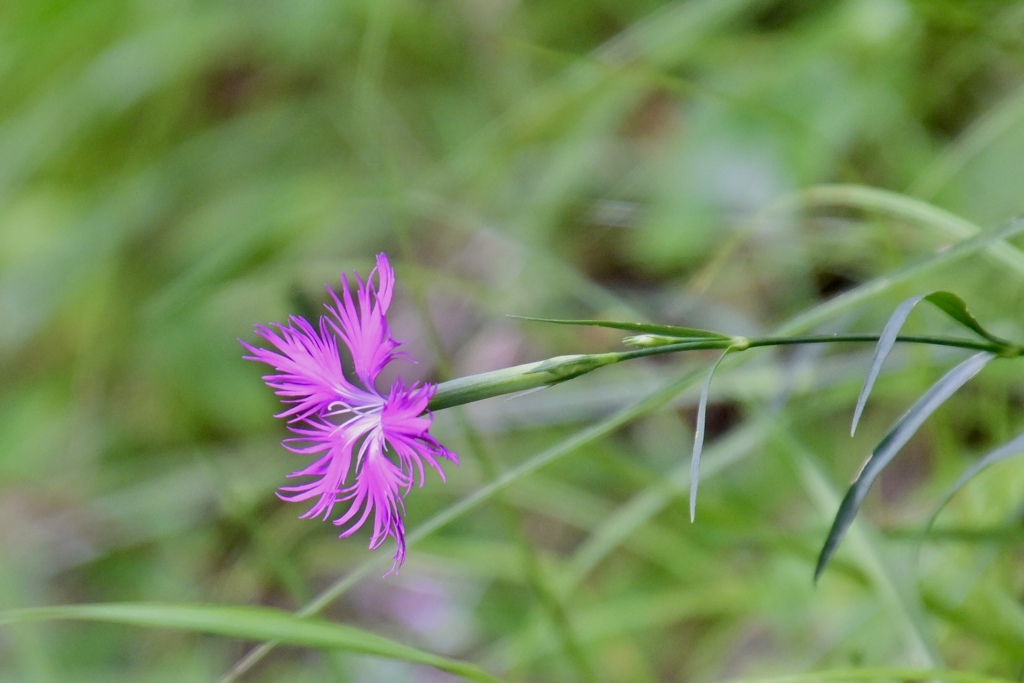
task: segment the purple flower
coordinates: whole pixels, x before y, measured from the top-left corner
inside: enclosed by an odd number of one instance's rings
[[[315,457],[312,463],[288,476],[310,479],[304,483],[282,487],[278,495],[285,501],[315,501],[302,518],[331,517],[336,504],[346,508],[333,523],[344,528],[341,537],[354,533],[373,515],[370,549],[378,548],[389,535],[397,541],[392,572],[401,566],[405,558],[403,499],[416,479],[422,487],[426,463],[444,478],[439,459],[457,461],[457,457],[428,434],[433,417],[425,410],[437,386],[417,383],[408,386],[399,378],[385,395],[376,390],[375,382],[382,369],[395,358],[404,357],[388,326],[386,315],[393,294],[394,274],[384,253],[377,256],[377,266],[365,283],[356,276],[355,298],[343,274],[341,298],[328,287],[333,303],[324,305],[328,313],[314,326],[302,317],[291,316],[288,324],[256,325],[255,332],[277,350],[263,349],[239,341],[251,354],[244,358],[269,364],[276,372],[263,378],[288,407],[276,416],[288,419],[288,427],[296,436],[284,440],[283,446],[295,453]],[[339,339],[352,360],[354,380],[346,376],[339,350]],[[379,279],[376,287],[371,283],[376,273]]]

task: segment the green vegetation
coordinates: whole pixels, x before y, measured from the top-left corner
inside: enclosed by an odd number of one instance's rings
[[[496,680],[512,682],[1018,681],[1024,664],[1024,460],[1007,453],[960,488],[924,534],[932,512],[970,464],[1024,431],[1024,359],[996,358],[930,416],[879,477],[816,586],[815,563],[851,478],[901,415],[969,351],[897,344],[884,363],[852,439],[849,426],[872,361],[872,344],[754,348],[725,357],[709,387],[696,522],[689,522],[690,456],[702,382],[722,351],[701,350],[622,362],[537,392],[437,411],[433,433],[462,459],[443,485],[434,475],[407,497],[408,562],[385,580],[393,547],[367,550],[368,533],[340,540],[331,524],[297,518],[306,509],[273,496],[303,459],[284,450],[276,400],[235,339],[255,341],[251,325],[314,313],[341,272],[368,272],[378,251],[389,253],[399,277],[391,322],[417,364],[403,364],[403,378],[442,381],[568,354],[623,352],[623,330],[548,324],[507,316],[647,322],[727,335],[755,339],[781,335],[879,335],[901,301],[942,290],[957,295],[993,339],[1024,340],[1024,256],[1013,218],[1024,206],[1024,3],[983,0],[691,0],[681,1],[328,0],[185,2],[22,0],[0,10],[0,681],[345,681]],[[901,335],[965,335],[946,295],[909,316]]]

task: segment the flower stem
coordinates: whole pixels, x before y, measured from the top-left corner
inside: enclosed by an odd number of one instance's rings
[[[633,338],[635,343],[643,343],[645,347],[628,351],[560,356],[546,360],[468,376],[441,383],[428,406],[428,410],[439,410],[496,396],[516,393],[557,384],[590,372],[600,367],[638,358],[690,351],[731,348],[735,352],[757,347],[833,343],[878,343],[878,335],[816,335],[789,337],[723,337],[689,338],[677,341],[670,337],[648,335],[644,339]],[[951,347],[990,352],[1007,357],[1024,356],[1024,347],[1008,347],[988,341],[952,337],[907,335],[896,337],[897,342]]]

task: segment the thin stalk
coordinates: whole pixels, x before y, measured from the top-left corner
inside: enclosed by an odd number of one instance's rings
[[[808,335],[789,337],[713,337],[687,340],[674,343],[664,343],[628,351],[565,356],[460,378],[440,384],[427,409],[434,411],[485,399],[554,385],[590,372],[600,367],[638,358],[690,351],[732,348],[736,352],[758,347],[835,343],[878,343],[879,335]],[[896,338],[898,343],[911,343],[950,347],[989,352],[1006,357],[1015,357],[1024,353],[1023,347],[1001,345],[990,341],[938,336],[903,335]]]
[[[913,343],[961,348],[971,350],[986,351],[1000,355],[1005,355],[1009,352],[1013,355],[1019,355],[1020,350],[1014,347],[1010,348],[993,342],[950,337],[906,335],[897,337],[895,341],[905,343]],[[878,335],[820,335],[816,336],[748,338],[750,348],[769,346],[825,343],[877,343],[879,339]]]

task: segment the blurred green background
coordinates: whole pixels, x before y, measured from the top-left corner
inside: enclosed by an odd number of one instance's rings
[[[1000,225],[1024,205],[1024,3],[983,0],[687,0],[330,0],[254,1],[34,0],[0,6],[0,608],[119,601],[261,605],[296,610],[338,578],[390,557],[392,546],[368,552],[366,533],[340,541],[331,525],[297,519],[305,508],[280,502],[273,493],[300,460],[281,448],[275,401],[235,339],[254,340],[251,326],[314,310],[341,272],[369,273],[376,252],[387,251],[399,275],[392,324],[418,363],[400,368],[405,379],[441,380],[559,354],[620,348],[618,336],[514,321],[505,314],[650,320],[745,334],[768,333],[857,285],[878,284],[877,294],[817,321],[818,332],[877,332],[900,299],[940,288],[958,292],[987,326],[1020,340],[1024,269],[1015,250],[925,269],[910,281],[886,285],[885,274],[928,259],[975,229]],[[854,440],[847,428],[870,348],[745,353],[716,377],[697,523],[689,524],[685,489],[697,386],[712,357],[703,354],[616,366],[547,391],[437,413],[434,433],[463,458],[443,486],[435,476],[406,499],[411,531],[517,466],[545,463],[416,543],[397,577],[376,565],[325,610],[323,615],[426,649],[473,661],[509,681],[714,681],[836,668],[902,666],[963,669],[1018,680],[1024,664],[1024,469],[1012,461],[992,468],[957,496],[923,544],[916,536],[944,490],[977,455],[1020,432],[1022,364],[1009,361],[990,367],[930,420],[875,489],[859,522],[816,589],[811,582],[814,559],[845,486],[886,427],[960,355],[915,347],[893,355]],[[215,681],[254,645],[234,639],[112,625],[45,623],[0,628],[0,681]],[[237,680],[444,681],[452,678],[407,663],[281,647]],[[620,426],[611,415],[690,371],[688,390]],[[914,332],[950,333],[940,314],[921,310],[909,324]]]

